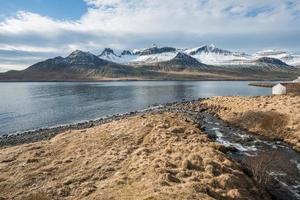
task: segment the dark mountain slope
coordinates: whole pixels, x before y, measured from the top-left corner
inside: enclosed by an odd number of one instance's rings
[[[156,64],[152,66],[152,69],[155,69],[161,71],[187,71],[204,70],[209,68],[209,66],[199,62],[199,61],[192,57],[184,53],[180,52],[175,56],[175,57],[168,61],[156,63]]]
[[[295,68],[278,59],[274,58],[267,57],[263,57],[258,59],[257,58],[256,62],[260,67],[271,70],[281,69],[285,70],[290,69],[290,70]]]
[[[177,53],[175,57],[167,61],[151,64],[131,66],[122,64],[118,64],[98,57],[88,52],[76,50],[66,57],[55,57],[35,64],[22,71],[11,71],[4,73],[0,73],[0,81],[89,81],[121,79],[133,79],[172,80],[273,80],[283,79],[287,80],[299,76],[300,69],[292,67],[277,59],[269,58],[261,58],[246,65],[216,66],[205,65],[191,56],[181,52]],[[172,49],[161,49],[158,51],[172,51]]]
[[[142,76],[146,74],[153,74],[153,72],[148,72],[141,69],[134,68],[126,65],[123,65],[104,60],[88,52],[86,52],[77,50],[73,52],[66,58],[60,57],[53,58],[35,64],[22,71],[12,71],[5,73],[0,74],[0,80],[10,80],[47,81],[45,80],[54,81],[83,80],[88,80],[99,79],[99,77],[108,78],[131,77],[137,77]]]

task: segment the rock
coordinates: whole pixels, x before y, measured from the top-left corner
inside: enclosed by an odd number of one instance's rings
[[[231,145],[227,147],[226,146],[226,150],[229,152],[238,152],[239,150],[235,147]]]

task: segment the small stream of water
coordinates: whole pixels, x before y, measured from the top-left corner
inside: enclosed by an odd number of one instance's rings
[[[221,120],[207,113],[202,113],[196,117],[205,129],[205,131],[210,137],[215,139],[219,143],[227,147],[233,147],[237,151],[231,151],[230,156],[247,167],[247,163],[246,161],[248,157],[252,157],[252,160],[259,160],[259,158],[268,155],[265,153],[270,153],[270,156],[272,156],[270,152],[274,152],[274,162],[268,169],[268,173],[271,178],[271,180],[267,187],[268,191],[274,199],[291,200],[300,199],[300,154],[294,150],[288,145],[278,141],[271,141],[264,137],[250,134],[247,132],[240,129],[229,126]]]
[[[232,149],[228,154],[231,158],[242,164],[245,168],[249,167],[248,159],[259,161],[261,159],[271,159],[273,164],[268,167],[267,173],[270,179],[266,187],[266,189],[272,197],[272,199],[279,200],[300,200],[300,153],[292,149],[292,147],[280,141],[274,141],[262,136],[251,134],[244,130],[230,126],[228,124],[209,113],[205,112],[198,112],[174,109],[177,112],[181,112],[187,114],[198,122],[208,135],[212,139],[221,144]],[[270,158],[267,156],[273,156],[274,156]]]

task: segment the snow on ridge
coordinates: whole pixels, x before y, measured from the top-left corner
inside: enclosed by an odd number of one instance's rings
[[[137,56],[137,58],[131,61],[134,63],[138,62],[147,63],[154,63],[168,61],[172,59],[177,55],[178,51],[174,52],[171,52],[156,54],[147,55]]]
[[[266,57],[279,59],[280,60],[288,64],[288,65],[295,66],[299,66],[300,64],[300,55],[298,55],[290,54],[284,51],[278,50],[274,50],[268,49],[270,50],[266,50],[260,51],[252,55],[256,58]]]
[[[168,61],[172,59],[176,56],[179,51],[193,57],[202,63],[210,65],[241,65],[245,64],[250,65],[255,63],[258,58],[266,57],[278,59],[288,64],[293,66],[300,65],[300,55],[296,55],[288,54],[287,52],[278,50],[267,50],[259,51],[251,55],[243,52],[233,52],[219,48],[214,45],[203,45],[198,47],[186,49],[182,49],[176,48],[176,51],[159,53],[155,53],[147,55],[141,55],[143,51],[156,47],[157,48],[163,48],[165,47],[152,46],[154,47],[139,49],[135,49],[131,51],[134,54],[130,55],[114,54],[110,54],[103,56],[99,57],[113,62],[125,64],[151,64],[159,62],[163,62]]]

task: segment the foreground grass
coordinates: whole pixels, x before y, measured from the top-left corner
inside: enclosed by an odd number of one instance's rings
[[[223,153],[219,151],[220,147],[211,141],[200,131],[195,123],[181,114],[168,113],[140,115],[109,123],[100,126],[82,130],[65,132],[55,137],[50,140],[0,149],[0,197],[11,199],[139,199],[226,199],[266,199],[249,178],[245,175],[237,164],[227,159]]]

